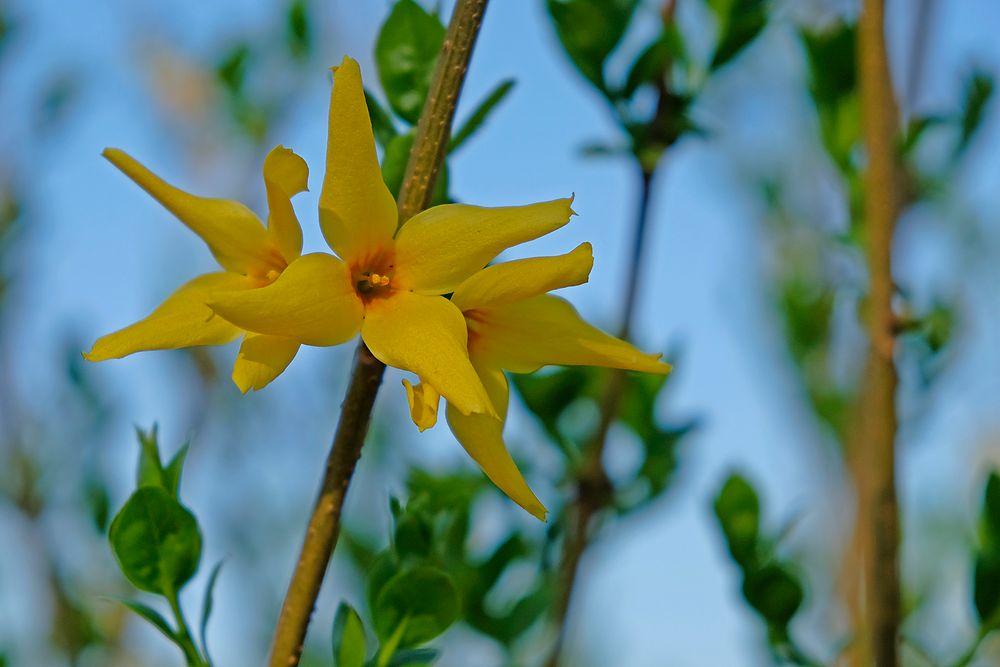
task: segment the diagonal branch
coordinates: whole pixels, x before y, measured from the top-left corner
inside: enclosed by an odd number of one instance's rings
[[[328,564],[339,536],[341,511],[367,432],[372,409],[385,369],[361,341],[356,354],[356,360],[334,439],[326,464],[324,478],[309,521],[301,551],[279,617],[273,638],[269,667],[296,667],[300,659],[309,623]],[[439,57],[426,102],[422,112],[398,201],[400,221],[404,222],[429,204],[435,182],[444,157],[456,106],[488,0],[458,0]]]

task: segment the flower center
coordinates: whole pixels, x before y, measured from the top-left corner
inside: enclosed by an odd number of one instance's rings
[[[391,282],[391,277],[386,275],[375,272],[363,272],[360,276],[356,284],[357,291],[363,295],[373,296],[375,292],[383,290],[389,287]]]

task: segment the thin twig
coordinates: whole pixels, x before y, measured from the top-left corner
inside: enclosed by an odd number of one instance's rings
[[[273,637],[269,667],[296,667],[300,659],[309,623],[325,573],[339,534],[341,510],[367,432],[373,405],[385,368],[361,341],[358,347],[354,368],[331,449],[327,459],[324,477]],[[400,221],[404,222],[427,206],[443,159],[457,102],[488,0],[458,0],[441,51],[425,106],[422,112],[398,201]]]
[[[585,457],[576,478],[577,492],[573,505],[567,517],[568,525],[558,576],[557,596],[553,610],[553,621],[559,632],[553,650],[546,664],[550,667],[559,665],[567,631],[567,617],[577,579],[580,562],[592,539],[594,518],[613,500],[613,489],[604,467],[603,456],[609,431],[618,413],[626,380],[625,371],[614,369],[609,372],[600,406],[600,417],[597,429],[585,449]],[[628,339],[634,312],[643,260],[653,176],[651,171],[641,169],[640,196],[634,231],[631,259],[627,269],[625,300],[619,332],[621,338]]]
[[[899,570],[899,512],[895,475],[895,443],[897,431],[896,392],[898,380],[894,361],[895,333],[892,303],[894,292],[891,257],[893,236],[899,211],[898,114],[885,43],[884,0],[865,0],[859,24],[859,74],[863,135],[868,160],[864,175],[864,216],[869,287],[867,318],[869,349],[863,386],[860,393],[860,453],[867,472],[858,482],[867,488],[858,489],[861,502],[870,503],[871,524],[868,530],[867,560],[863,563],[865,589],[864,600],[872,660],[875,667],[896,667],[899,663],[899,629],[901,617]]]

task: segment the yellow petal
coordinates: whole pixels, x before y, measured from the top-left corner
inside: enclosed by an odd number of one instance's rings
[[[464,413],[478,413],[495,414],[484,389],[468,358],[466,325],[460,311],[444,297],[419,295],[409,292],[395,292],[386,297],[375,299],[366,305],[362,337],[376,358],[388,365],[415,373]]]
[[[343,262],[328,254],[317,253],[305,255],[291,263],[274,282],[265,287],[241,293],[218,294],[207,305],[220,316],[247,331],[290,338],[302,344],[321,346],[330,346],[344,342],[356,334],[361,324],[363,308],[351,282],[350,274]]]
[[[296,354],[300,346],[298,342],[288,338],[249,333],[243,340],[232,373],[232,379],[244,395],[251,389],[257,392],[280,375],[288,366]]]
[[[601,366],[664,374],[670,371],[671,366],[658,360],[661,355],[645,354],[630,344],[607,334],[586,323],[569,303],[559,297],[544,295],[501,306],[472,311],[467,315],[470,334],[470,349],[478,356],[482,356],[512,372],[531,372],[545,365],[578,365]]]
[[[103,155],[204,240],[220,265],[229,271],[262,277],[272,270],[280,270],[286,265],[278,249],[271,241],[264,226],[253,212],[241,203],[232,200],[199,197],[185,192],[165,182],[122,150],[107,148]]]
[[[279,145],[270,152],[264,161],[263,174],[267,195],[269,212],[268,223],[268,234],[287,262],[291,262],[300,256],[302,247],[302,232],[290,200],[294,195],[307,190],[308,167],[303,159],[290,150]]]
[[[427,383],[419,383],[415,387],[407,380],[403,378],[402,382],[405,388],[410,409],[412,420],[421,432],[433,427],[437,421],[440,396],[436,390]]]
[[[216,291],[249,290],[253,285],[246,277],[228,271],[202,275],[188,282],[173,293],[145,319],[99,339],[84,357],[90,361],[99,361],[122,357],[140,351],[181,348],[202,345],[216,345],[228,343],[238,337],[242,331],[230,323],[215,315],[205,304]]]
[[[542,236],[565,225],[573,213],[571,207],[572,197],[525,206],[489,208],[458,204],[436,206],[413,217],[401,227],[397,236],[395,264],[396,268],[395,284],[402,288],[430,294],[442,294],[454,291],[464,280],[485,266],[505,249]]]
[[[504,421],[484,415],[463,415],[449,403],[446,410],[447,420],[453,432],[466,451],[480,466],[491,481],[515,502],[543,522],[548,512],[527,484],[507,450],[502,437]],[[505,415],[508,401],[508,385],[502,371],[497,368],[476,367],[495,407],[501,415]]]
[[[319,202],[321,229],[330,247],[348,262],[360,261],[377,253],[379,249],[390,244],[398,222],[398,215],[395,203],[383,180],[376,153],[372,129],[364,94],[358,62],[346,56],[341,65],[334,69],[334,83],[331,97],[326,171]]]
[[[552,290],[581,284],[587,281],[593,265],[592,246],[588,243],[583,243],[571,252],[563,255],[519,260],[492,265],[474,274],[463,282],[455,291],[451,299],[461,310],[466,311],[473,309],[501,305],[544,294]]]

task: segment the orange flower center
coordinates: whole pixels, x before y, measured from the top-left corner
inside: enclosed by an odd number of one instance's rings
[[[376,298],[387,296],[391,290],[394,273],[394,265],[391,253],[383,251],[372,257],[366,258],[364,262],[359,262],[352,267],[352,275],[356,291],[361,299],[366,302]]]

